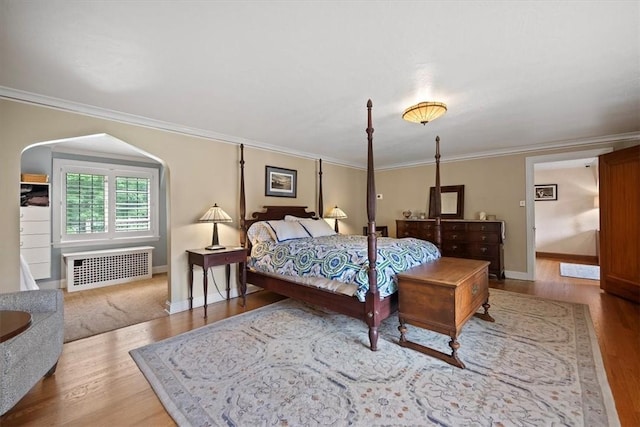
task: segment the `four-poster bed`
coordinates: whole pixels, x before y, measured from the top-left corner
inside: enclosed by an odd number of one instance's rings
[[[397,310],[398,304],[397,292],[381,296],[378,266],[378,241],[375,222],[376,202],[373,149],[372,104],[370,99],[367,103],[367,126],[366,130],[368,147],[367,166],[367,213],[368,221],[366,243],[366,258],[364,262],[367,282],[366,294],[361,295],[363,301],[355,297],[300,284],[272,274],[266,274],[251,267],[251,262],[247,264],[246,279],[249,283],[285,296],[327,308],[339,313],[361,319],[368,325],[370,346],[371,350],[377,350],[378,328],[381,322]],[[306,219],[317,217],[314,212],[309,212],[303,206],[265,206],[265,211],[252,213],[251,219],[247,219],[244,177],[244,146],[240,146],[240,211],[241,245],[251,251],[252,243],[248,237],[248,232],[255,223],[283,220],[288,216]],[[425,252],[421,255],[427,254],[419,263],[432,261],[440,256],[439,252],[431,243],[414,239],[402,239],[403,241],[416,240],[418,245],[431,245],[436,253],[428,253],[431,248],[407,249],[405,253]],[[322,217],[322,164],[320,161],[319,180],[319,217]],[[439,151],[436,160],[436,174],[439,175]],[[394,262],[386,262],[384,275],[388,275],[387,266]],[[437,175],[436,180],[438,192],[440,179]],[[385,241],[382,245],[386,248],[391,244]],[[405,267],[405,269],[419,264],[415,263]],[[436,241],[436,246],[440,246],[440,241]],[[441,233],[435,233],[438,238]],[[243,297],[245,290],[243,285]]]

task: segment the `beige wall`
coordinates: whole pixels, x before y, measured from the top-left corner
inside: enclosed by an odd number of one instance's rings
[[[168,250],[170,302],[187,301],[187,263],[185,250],[207,246],[211,238],[211,225],[196,222],[211,204],[218,203],[234,220],[233,224],[219,226],[220,242],[230,246],[239,243],[238,219],[239,215],[239,147],[235,145],[158,130],[0,99],[0,201],[0,223],[2,227],[0,261],[0,269],[3,273],[0,282],[0,293],[19,289],[19,202],[18,195],[21,153],[24,148],[39,142],[99,133],[107,133],[145,151],[165,163],[169,175],[168,196]],[[259,210],[264,205],[301,205],[315,211],[317,207],[316,184],[317,161],[251,148],[245,148],[245,162],[247,201],[247,212]],[[351,215],[340,224],[345,232],[356,231],[362,221],[359,213],[365,210],[365,195],[357,181],[364,181],[364,171],[333,165],[324,165],[325,203],[338,203]],[[297,199],[264,197],[264,165],[270,165],[298,170],[298,184]],[[194,298],[202,295],[201,287],[194,285]]]
[[[187,293],[187,276],[186,249],[203,247],[211,241],[211,225],[195,223],[210,204],[216,202],[234,218],[234,224],[220,226],[220,241],[225,244],[239,243],[238,223],[239,147],[235,145],[101,119],[0,99],[0,200],[9,201],[0,204],[1,239],[0,266],[3,276],[0,282],[0,292],[17,290],[19,281],[19,210],[18,195],[21,151],[30,145],[39,142],[99,133],[107,133],[142,149],[165,162],[169,173],[168,257],[169,261],[170,301],[185,301]],[[465,218],[475,218],[480,210],[506,221],[505,266],[507,271],[527,272],[526,213],[518,202],[525,199],[525,160],[529,153],[457,162],[446,162],[446,147],[443,146],[442,185],[465,185]],[[317,161],[247,147],[245,153],[246,167],[247,211],[251,212],[266,204],[278,205],[295,204],[317,210],[315,185],[317,168]],[[427,189],[434,184],[434,164],[376,172],[377,193],[383,194],[383,199],[377,201],[377,225],[388,225],[391,236],[395,236],[395,221],[405,209],[427,211]],[[324,163],[324,212],[337,203],[350,217],[340,221],[340,232],[360,234],[366,222],[366,171]],[[264,165],[271,165],[298,170],[298,195],[297,199],[281,198],[265,198],[264,193]],[[536,152],[535,155],[584,150],[585,146],[567,150]],[[607,147],[615,144],[591,144],[588,149]],[[196,285],[194,297],[202,294]]]
[[[506,270],[526,271],[526,239],[525,226],[526,220],[525,209],[519,206],[519,201],[525,199],[525,165],[524,156],[507,156],[465,161],[441,163],[441,185],[465,185],[464,219],[477,219],[481,210],[506,222],[505,265]],[[379,224],[388,224],[390,235],[396,236],[395,220],[402,218],[402,211],[409,209],[414,212],[428,212],[428,192],[430,187],[435,185],[435,164],[395,170],[377,172],[378,193],[383,193],[383,198],[378,207]]]
[[[517,273],[512,277],[522,277],[527,270],[527,238],[526,207],[519,207],[519,202],[526,199],[526,157],[546,154],[584,150],[585,146],[566,150],[544,151],[526,154],[518,154],[464,161],[446,162],[446,150],[441,165],[441,185],[465,185],[464,219],[477,219],[480,211],[495,215],[500,220],[504,220],[506,225],[506,239],[504,247],[505,268],[508,276],[511,271]],[[378,204],[378,224],[389,226],[390,235],[396,236],[395,220],[402,218],[402,211],[407,210],[428,212],[428,192],[430,187],[435,185],[435,164],[376,172],[377,192],[383,194],[383,199]],[[592,145],[588,149],[614,146],[614,144]]]
[[[536,251],[563,254],[583,255],[596,256],[596,231],[599,227],[599,210],[595,204],[595,199],[598,194],[597,182],[594,172],[595,167],[585,168],[544,169],[535,171],[535,184],[557,184],[557,201],[535,201],[535,222],[536,230],[535,237]]]

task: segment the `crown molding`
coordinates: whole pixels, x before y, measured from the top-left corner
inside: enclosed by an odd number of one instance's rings
[[[634,141],[640,141],[640,132],[628,132],[630,133],[617,134],[604,136],[552,142],[544,144],[539,144],[499,150],[495,150],[480,152],[457,156],[448,156],[445,160],[441,159],[441,163],[447,163],[461,161],[475,160],[485,158],[498,157],[518,154],[574,148],[619,142]],[[376,171],[383,171],[435,164],[435,160],[423,161],[399,163],[387,166],[376,168]]]
[[[287,149],[262,142],[196,128],[184,126],[169,122],[161,121],[140,116],[102,108],[19,90],[0,86],[0,98],[79,114],[134,125],[180,134],[202,138],[235,145],[244,144],[245,146],[300,158],[315,160],[320,158],[317,154],[296,150]],[[347,162],[336,158],[328,158],[322,157],[323,162],[360,169],[364,169],[363,164]]]
[[[242,144],[249,147],[305,159],[317,160],[321,157],[314,153],[287,149],[262,142],[196,128],[189,127],[130,114],[38,94],[0,86],[0,98],[26,103],[123,123],[140,126],[237,145]],[[606,136],[551,142],[543,144],[498,150],[479,152],[464,155],[448,157],[440,163],[445,163],[544,151],[580,147],[588,145],[640,140],[640,131]],[[385,171],[434,164],[436,160],[426,160],[400,163],[377,167],[375,171]],[[322,157],[323,162],[362,170],[366,170],[366,164],[347,162],[340,159]]]

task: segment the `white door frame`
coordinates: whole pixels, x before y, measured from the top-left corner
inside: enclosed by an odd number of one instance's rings
[[[526,167],[525,171],[526,177],[526,193],[525,197],[526,207],[526,216],[527,236],[526,240],[527,246],[527,271],[525,280],[535,280],[535,215],[534,194],[533,190],[535,182],[534,169],[534,165],[538,163],[543,163],[578,159],[596,157],[613,151],[613,147],[606,147],[606,148],[569,152],[560,153],[536,156],[526,157]]]

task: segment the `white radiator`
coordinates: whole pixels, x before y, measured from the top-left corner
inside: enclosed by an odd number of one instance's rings
[[[70,292],[107,286],[145,279],[152,278],[152,253],[153,247],[149,246],[70,253],[63,254],[66,265],[67,291]]]

